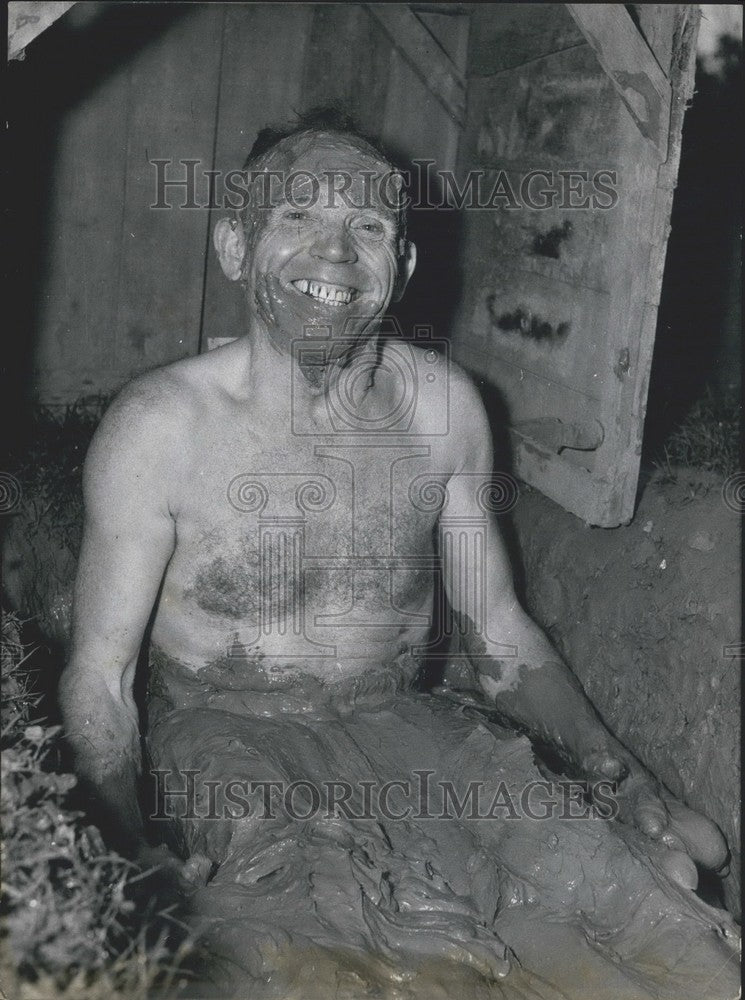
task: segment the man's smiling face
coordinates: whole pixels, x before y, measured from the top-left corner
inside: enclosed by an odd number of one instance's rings
[[[289,350],[291,341],[314,335],[338,341],[342,337],[348,350],[351,341],[360,343],[374,335],[393,295],[401,286],[402,271],[410,273],[403,242],[399,240],[399,220],[395,205],[401,195],[399,177],[392,175],[388,166],[352,144],[346,137],[319,136],[295,157],[278,182],[272,185],[266,208],[250,207],[246,270],[250,306],[256,309],[276,349]],[[294,177],[291,185],[284,186],[286,177]],[[345,353],[340,343],[338,353]]]

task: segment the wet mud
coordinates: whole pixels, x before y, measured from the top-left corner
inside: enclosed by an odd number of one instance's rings
[[[693,469],[675,469],[656,473],[645,488],[632,524],[612,530],[590,528],[536,491],[523,489],[513,515],[529,610],[567,660],[609,728],[679,799],[718,823],[733,853],[723,884],[723,902],[737,918],[740,913],[740,734],[741,614],[740,549],[741,516],[726,503],[722,476]]]
[[[542,779],[528,740],[500,728],[483,709],[449,695],[420,694],[404,690],[394,670],[387,689],[365,690],[362,705],[355,686],[307,691],[305,709],[299,712],[282,693],[246,692],[239,706],[234,691],[199,705],[210,685],[195,675],[191,688],[179,668],[159,662],[161,697],[147,741],[153,765],[167,772],[194,770],[203,784],[247,781],[263,787],[250,806],[226,814],[218,798],[209,812],[205,790],[192,814],[170,821],[170,844],[184,857],[205,856],[212,876],[184,902],[184,918],[201,937],[210,962],[200,973],[199,995],[249,995],[264,998],[357,997],[426,998],[462,995],[477,998],[671,998],[727,998],[736,996],[736,932],[728,916],[672,883],[665,873],[660,852],[636,830],[605,819],[568,817],[557,808],[541,819],[493,807],[508,794],[517,803],[525,786]],[[438,799],[439,781],[448,781],[462,804],[470,784],[479,783],[479,806],[458,816]],[[271,810],[262,796],[268,782],[294,784],[301,793],[290,815],[279,801]],[[365,799],[365,789],[409,781],[399,797]],[[334,809],[328,788],[335,781],[346,781],[352,789],[343,809]]]

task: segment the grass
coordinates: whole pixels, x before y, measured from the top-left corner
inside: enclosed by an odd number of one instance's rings
[[[722,397],[707,387],[703,395],[690,408],[679,423],[668,435],[652,456],[653,465],[670,475],[675,467],[702,469],[718,473],[726,477],[738,470],[740,462],[739,440],[742,405],[738,397],[733,395]]]
[[[6,459],[6,468],[17,477],[21,484],[23,501],[35,525],[48,533],[53,532],[55,540],[63,540],[76,554],[79,548],[82,519],[82,475],[84,459],[92,437],[108,402],[106,396],[88,396],[62,410],[36,406],[22,436]]]
[[[47,725],[35,715],[38,703],[33,674],[35,653],[22,642],[22,624],[15,615],[5,613],[2,625],[2,692],[0,710],[2,857],[0,976],[3,994],[16,1000],[63,998],[71,1000],[101,1000],[118,997],[145,1000],[156,988],[159,996],[173,994],[184,974],[179,967],[191,950],[183,934],[178,935],[182,943],[174,944],[174,926],[135,896],[142,876],[130,862],[106,849],[97,830],[87,824],[84,815],[70,808],[69,797],[77,778],[55,770],[60,728]]]

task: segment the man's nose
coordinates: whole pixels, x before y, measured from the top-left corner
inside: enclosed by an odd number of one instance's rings
[[[319,234],[310,251],[312,256],[335,263],[353,263],[357,261],[357,254],[350,235],[344,226],[333,226],[325,229]]]

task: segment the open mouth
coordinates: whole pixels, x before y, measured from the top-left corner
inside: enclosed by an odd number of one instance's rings
[[[338,306],[349,305],[358,294],[357,290],[351,287],[329,284],[303,279],[299,279],[291,282],[295,289],[319,302],[328,305]]]

